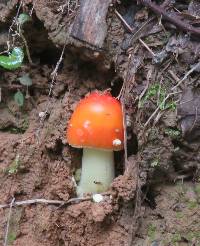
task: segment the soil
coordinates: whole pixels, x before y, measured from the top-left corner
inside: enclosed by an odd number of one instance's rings
[[[76,201],[59,206],[51,203],[41,204],[36,203],[4,208],[0,208],[0,244],[19,246],[75,246],[112,245],[127,246],[131,245],[142,246],[200,245],[200,117],[198,111],[200,101],[199,78],[198,69],[190,73],[182,84],[178,87],[179,79],[196,64],[200,56],[200,45],[195,38],[189,38],[170,27],[161,27],[155,18],[151,20],[137,37],[129,32],[114,12],[114,5],[130,26],[135,30],[155,15],[142,6],[123,2],[119,4],[114,1],[108,12],[107,19],[108,29],[103,50],[97,55],[95,48],[72,38],[68,34],[78,9],[78,1],[69,1],[67,9],[64,1],[22,1],[12,0],[0,2],[0,25],[3,30],[0,35],[1,52],[7,49],[6,40],[19,46],[24,39],[12,35],[11,24],[13,29],[18,31],[17,24],[12,22],[17,13],[30,13],[33,20],[24,24],[23,32],[32,60],[32,65],[26,54],[24,63],[19,69],[11,71],[0,68],[1,81],[0,122],[0,205],[10,204],[13,198],[17,201],[37,199],[57,200],[66,202],[76,196],[75,172],[80,167],[82,151],[69,146],[66,140],[66,131],[67,123],[78,101],[91,91],[110,89],[113,96],[119,96],[123,106],[126,124],[126,134],[125,151],[115,153],[116,176],[102,203],[96,203],[91,200]],[[144,40],[160,59],[158,64],[137,38]],[[31,78],[32,84],[29,88],[19,83],[19,79],[26,74]],[[19,105],[13,97],[19,90],[24,96],[23,105]],[[169,94],[175,85],[179,90],[163,104],[162,100]],[[183,2],[191,15],[197,14],[193,5]],[[54,70],[65,44],[65,52],[58,70]],[[4,244],[8,222],[7,244]]]

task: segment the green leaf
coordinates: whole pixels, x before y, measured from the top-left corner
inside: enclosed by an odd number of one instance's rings
[[[15,93],[14,98],[15,102],[19,105],[18,106],[22,107],[24,104],[24,94],[23,96],[22,92],[19,91]]]
[[[32,80],[29,75],[28,73],[26,74],[25,74],[17,79],[19,80],[19,81],[22,85],[27,86],[31,86],[32,84]]]
[[[18,20],[19,24],[22,25],[27,22],[30,21],[31,21],[31,17],[27,14],[23,13],[19,15]]]
[[[24,57],[24,55],[23,50],[19,47],[15,47],[9,55],[10,56],[1,55],[0,58],[0,66],[4,67],[6,69],[11,70],[16,69],[20,67],[21,67]]]

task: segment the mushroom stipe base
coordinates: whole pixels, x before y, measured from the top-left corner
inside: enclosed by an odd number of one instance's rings
[[[77,188],[77,194],[80,198],[84,193],[100,193],[105,191],[108,189],[114,178],[114,155],[113,151],[97,149],[85,148],[83,150],[82,164],[81,179],[79,184]]]

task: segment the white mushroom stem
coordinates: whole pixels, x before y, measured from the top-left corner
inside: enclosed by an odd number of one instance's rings
[[[77,196],[81,196],[85,193],[98,193],[106,191],[108,189],[114,178],[114,156],[113,151],[101,150],[99,149],[85,148],[83,149],[82,166],[81,179],[79,184],[77,188]]]

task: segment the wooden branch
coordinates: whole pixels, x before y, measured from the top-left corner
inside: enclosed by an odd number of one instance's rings
[[[11,207],[20,206],[36,204],[57,205],[62,206],[71,204],[80,202],[85,201],[93,200],[94,202],[94,195],[90,195],[92,196],[78,197],[72,198],[67,201],[57,200],[50,200],[41,198],[37,199],[33,199],[21,201],[13,201],[9,204],[0,204],[0,209],[3,208],[7,208],[13,206]],[[102,192],[104,193],[99,193],[104,197],[110,197],[111,194],[108,192]]]
[[[105,38],[107,33],[107,29],[106,18],[109,6],[111,2],[111,0],[81,0],[80,5],[79,12],[74,21],[71,32],[70,31],[70,36],[81,41],[85,42],[90,45],[98,48],[102,48],[104,43]]]
[[[158,5],[154,3],[150,0],[140,0],[140,3],[152,10],[154,13],[160,16],[162,16],[162,18],[170,22],[180,29],[186,32],[190,32],[192,34],[196,36],[200,36],[200,28],[196,28],[194,27],[188,23],[181,20],[178,15],[174,14],[176,13],[170,14],[172,13],[167,13],[163,7]]]
[[[65,202],[66,201],[56,200],[39,199],[34,199],[21,201],[17,201],[12,203],[12,207],[19,206],[27,205],[38,204],[43,204],[56,205],[60,205],[60,206],[75,202],[90,200],[91,200],[91,197],[86,197],[82,198],[75,198],[69,199],[69,200]],[[10,207],[10,204],[2,204],[4,205],[0,205],[0,209],[2,208],[6,208]]]

